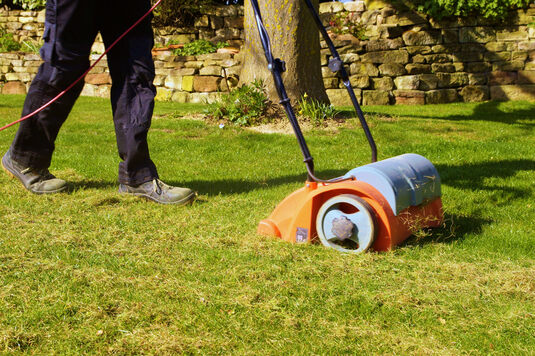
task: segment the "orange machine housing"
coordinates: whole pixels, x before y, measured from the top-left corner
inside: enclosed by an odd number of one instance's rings
[[[377,251],[388,251],[405,240],[414,232],[424,227],[439,227],[443,221],[443,211],[441,198],[437,198],[417,206],[412,206],[402,211],[396,216],[387,201],[379,191],[369,184],[358,180],[350,180],[336,183],[326,183],[306,182],[305,187],[294,192],[283,200],[267,219],[260,221],[258,228],[258,234],[278,237],[289,242],[299,243],[306,242],[317,243],[319,240],[316,229],[316,219],[319,208],[329,199],[340,194],[353,194],[363,199],[372,207],[376,222],[375,230],[376,234],[372,248]]]

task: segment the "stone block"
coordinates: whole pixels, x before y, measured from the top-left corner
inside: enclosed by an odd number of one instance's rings
[[[371,81],[371,89],[375,90],[388,91],[392,90],[394,87],[394,83],[391,77],[382,77],[380,78],[372,78]]]
[[[85,78],[85,82],[89,84],[98,85],[110,84],[112,83],[110,75],[107,73],[102,73],[98,74],[88,74]]]
[[[524,70],[518,72],[518,84],[535,84],[535,70],[532,70],[528,71]]]
[[[461,97],[464,102],[480,102],[484,101],[489,100],[490,95],[489,94],[489,88],[486,86],[479,86],[469,85],[465,87],[459,92]]]
[[[456,71],[456,68],[454,64],[452,63],[433,63],[431,66],[433,74],[434,73],[452,73]]]
[[[465,67],[467,72],[474,73],[478,73],[489,72],[492,70],[492,66],[490,63],[486,62],[469,62],[471,63],[467,63]]]
[[[488,82],[487,74],[479,73],[473,73],[475,74],[470,73],[468,74],[469,80],[469,85],[486,85]]]
[[[458,98],[457,90],[453,89],[442,89],[440,90],[433,90],[426,92],[426,104],[437,104],[457,102]]]
[[[234,17],[228,17],[224,19],[225,27],[232,28],[237,28],[239,29],[244,28],[244,17],[242,16],[238,16]]]
[[[164,82],[164,85],[166,88],[178,90],[182,90],[182,82],[183,78],[180,76],[174,75],[170,75],[168,76],[167,76]]]
[[[189,93],[185,92],[178,91],[172,94],[171,101],[181,103],[187,103],[189,100]]]
[[[390,76],[394,77],[398,76],[405,75],[407,72],[405,68],[402,64],[394,63],[386,63],[379,66],[379,71],[382,76]]]
[[[521,51],[531,51],[535,50],[535,41],[531,40],[531,41],[518,42],[518,50]]]
[[[206,54],[195,56],[196,60],[203,61],[211,60],[214,61],[220,61],[233,58],[232,57],[232,55],[227,53],[214,53],[210,54]]]
[[[335,13],[340,12],[344,10],[344,5],[343,3],[335,2],[326,2],[324,3],[320,3],[319,12],[320,14],[331,13]]]
[[[199,74],[202,76],[221,76],[222,72],[222,68],[219,66],[207,66],[209,67],[204,67],[200,69]]]
[[[373,52],[367,53],[361,56],[362,62],[377,63],[377,64],[382,63],[398,63],[405,64],[409,62],[409,55],[407,51],[403,50],[394,50],[392,51],[383,51]]]
[[[229,58],[231,59],[222,60],[220,63],[220,65],[224,68],[228,68],[239,65],[240,63],[239,61],[233,58]]]
[[[438,81],[439,81],[437,76],[433,74],[421,74],[423,75],[419,75],[420,84],[418,89],[421,90],[433,90],[437,88],[438,86]]]
[[[12,81],[4,84],[4,85],[1,92],[3,94],[26,94],[26,85],[23,83],[19,81]]]
[[[387,50],[398,49],[402,47],[403,45],[403,41],[400,37],[395,39],[383,39],[369,40],[366,46],[366,50],[369,52],[378,51],[383,51]]]
[[[499,86],[490,86],[490,96],[492,100],[516,100],[535,101],[535,85],[503,85]]]
[[[405,67],[406,69],[408,74],[412,75],[417,74],[424,74],[431,73],[431,65],[427,64],[409,64]]]
[[[365,75],[354,75],[349,78],[350,80],[351,85],[355,88],[359,88],[363,89],[364,88],[368,88],[370,84],[370,80],[369,76]],[[342,82],[341,85],[341,89],[345,87]]]
[[[513,51],[511,55],[511,61],[525,61],[528,57],[528,53],[524,51]]]
[[[507,61],[511,60],[511,52],[487,52],[484,57],[486,61],[494,62],[499,61]]]
[[[407,105],[421,105],[425,104],[425,91],[409,90],[394,90],[393,94],[394,94],[396,104]]]
[[[434,63],[443,63],[452,62],[454,58],[454,56],[449,54],[430,54],[432,55],[427,55],[423,56],[425,63],[431,64]],[[413,57],[413,62],[415,62],[414,59]]]
[[[194,77],[195,76],[183,76],[182,79],[181,89],[182,91],[191,92],[193,91]]]
[[[188,61],[184,63],[184,68],[190,68],[199,69],[203,67],[204,62],[200,61]]]
[[[442,33],[438,30],[418,31],[412,30],[408,30],[403,35],[403,40],[407,46],[414,46],[431,45],[438,44],[442,42]]]
[[[366,10],[365,2],[363,1],[350,1],[352,2],[348,2],[344,3],[344,7],[345,11],[352,12],[362,12]]]
[[[350,69],[351,76],[352,75],[367,75],[373,77],[375,77],[379,75],[379,70],[376,66],[371,63],[367,63],[358,62],[351,64]]]
[[[424,15],[413,12],[406,12],[398,15],[394,15],[387,17],[385,23],[388,24],[393,24],[399,26],[409,26],[413,25],[424,24],[428,22]]]
[[[178,76],[191,76],[196,74],[197,73],[197,69],[193,68],[181,68],[173,72],[174,74]]]
[[[500,62],[494,62],[492,68],[493,66],[493,71],[517,71],[525,69],[525,62],[523,61],[502,61]]]
[[[157,87],[157,93],[155,99],[157,101],[170,101],[172,97],[173,93],[173,90],[171,89],[163,88],[159,87],[158,89]]]
[[[218,76],[195,76],[193,82],[193,88],[195,92],[217,92],[222,78]]]
[[[327,89],[326,92],[332,105],[337,107],[344,106],[353,106],[350,97],[349,97],[346,89]],[[362,102],[362,90],[358,89],[355,89],[355,93],[356,97],[361,104]]]
[[[423,54],[430,54],[433,52],[431,47],[429,46],[408,46],[405,48],[409,53],[410,55]]]
[[[507,50],[507,43],[503,42],[490,42],[486,44],[485,43],[485,47],[488,51],[493,52],[502,52]]]
[[[367,91],[363,91],[363,105],[389,105],[390,103],[390,95],[388,91],[374,90],[365,90]]]
[[[420,80],[419,76],[413,75],[409,75],[411,76],[401,76],[394,79],[394,82],[397,89],[402,90],[415,90],[419,88],[420,84]]]
[[[339,79],[337,78],[323,78],[323,82],[326,89],[334,89],[338,88],[339,84]]]
[[[464,27],[459,30],[459,43],[485,43],[497,40],[496,39],[496,30],[491,27]]]
[[[438,88],[451,88],[460,87],[468,84],[469,80],[468,79],[468,73],[436,73],[438,80]]]
[[[529,39],[527,28],[523,27],[525,28],[523,30],[519,28],[508,29],[497,32],[496,37],[498,42],[499,41],[524,41]]]
[[[518,73],[516,72],[512,72],[496,71],[488,74],[488,81],[489,85],[505,85],[512,84],[516,83],[518,78]]]
[[[341,54],[340,57],[342,61],[346,64],[354,63],[359,61],[360,57],[358,54],[354,53],[348,53],[344,54]],[[328,60],[326,60],[325,63],[326,66],[328,64]]]

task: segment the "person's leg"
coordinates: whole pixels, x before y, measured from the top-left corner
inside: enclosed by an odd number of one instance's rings
[[[89,58],[90,49],[96,35],[96,27],[94,21],[95,11],[93,1],[77,0],[48,0],[46,6],[46,13],[45,32],[43,37],[45,42],[40,52],[44,62],[41,66],[29,89],[23,109],[23,115],[27,115],[40,107],[56,96],[82,74],[89,66]],[[39,169],[45,169],[49,167],[54,149],[54,143],[60,128],[70,112],[84,85],[83,80],[59,100],[41,112],[21,123],[10,149],[11,158],[23,166]]]
[[[147,137],[151,122],[154,106],[154,98],[156,94],[156,89],[153,84],[155,73],[154,64],[151,51],[154,43],[150,16],[131,32],[108,53],[108,63],[112,80],[111,98],[118,150],[122,161],[119,165],[119,192],[147,198],[163,204],[184,204],[192,201],[196,193],[189,189],[168,186],[159,180],[155,164],[150,158]],[[150,0],[116,0],[108,6],[108,10],[101,19],[100,28],[106,48],[136,21],[150,9]]]
[[[108,53],[108,63],[112,79],[111,100],[119,155],[122,160],[119,165],[119,182],[128,185],[139,185],[159,177],[156,168],[150,157],[147,141],[147,136],[151,123],[156,92],[153,82],[155,71],[151,52],[153,45],[153,33],[149,17],[131,32]],[[150,8],[150,1],[146,0],[129,1],[121,0],[115,0],[113,4],[109,4],[108,11],[101,19],[102,23],[100,28],[106,48]]]

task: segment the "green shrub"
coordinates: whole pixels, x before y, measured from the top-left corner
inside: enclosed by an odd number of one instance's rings
[[[18,42],[14,40],[14,38],[13,34],[7,32],[4,28],[0,27],[0,52],[6,52],[19,51],[21,48],[21,44]]]
[[[47,0],[0,0],[0,6],[8,6],[9,8],[31,10],[39,10],[44,8],[46,1]]]
[[[229,44],[225,42],[219,42],[215,45],[207,40],[197,40],[190,43],[184,45],[184,48],[175,49],[174,54],[182,56],[200,55],[204,54],[215,53],[219,48],[223,48]]]
[[[306,93],[298,102],[299,115],[303,116],[307,118],[311,121],[314,126],[320,126],[324,124],[325,120],[337,118],[335,117],[340,113],[333,107],[335,106],[323,103],[311,98],[310,99]]]
[[[491,19],[504,19],[511,9],[523,8],[529,5],[532,0],[415,0],[407,1],[403,1],[403,3],[412,5],[413,8],[439,19],[444,17],[451,16],[467,17],[470,16],[482,16]]]
[[[154,22],[156,26],[189,26],[193,24],[195,19],[202,14],[202,12],[206,7],[214,4],[214,0],[203,0],[199,1],[195,0],[164,0],[155,11],[155,15]]]
[[[329,23],[331,31],[336,34],[350,34],[358,39],[362,40],[366,40],[365,31],[365,27],[355,15],[355,13],[349,12],[340,12],[332,17]]]
[[[260,81],[255,81],[250,85],[244,85],[227,93],[222,95],[219,101],[211,105],[209,109],[209,113],[212,118],[216,120],[227,120],[238,125],[247,126],[260,122],[265,114],[269,106],[269,101],[265,92],[263,83]]]

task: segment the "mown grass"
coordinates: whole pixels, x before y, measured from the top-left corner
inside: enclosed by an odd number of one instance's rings
[[[149,139],[153,156],[164,182],[195,188],[200,199],[190,207],[161,206],[116,194],[117,156],[109,104],[105,100],[81,98],[59,136],[51,171],[72,183],[70,193],[56,196],[35,196],[20,189],[19,184],[0,173],[0,352],[46,354],[112,353],[265,354],[534,354],[535,336],[535,131],[535,104],[523,103],[458,104],[418,107],[366,107],[381,159],[412,151],[432,160],[441,174],[447,223],[442,229],[422,232],[393,252],[346,256],[319,246],[294,245],[256,235],[256,226],[285,196],[302,185],[306,175],[294,136],[256,133],[241,128],[216,126],[178,117],[182,114],[199,111],[201,107],[159,103]],[[337,132],[317,130],[306,134],[315,157],[318,175],[332,178],[368,161],[369,151],[357,123],[353,120]],[[0,125],[18,118],[23,99],[19,96],[0,96]],[[0,133],[0,152],[6,151],[16,130]]]

